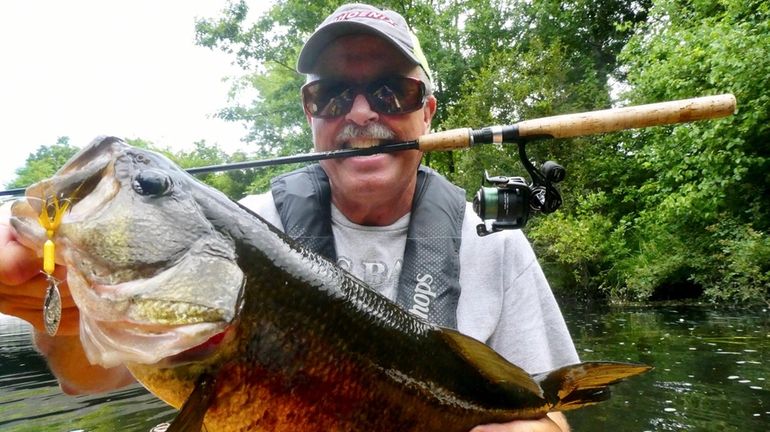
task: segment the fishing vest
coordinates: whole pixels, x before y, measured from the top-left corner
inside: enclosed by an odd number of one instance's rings
[[[459,256],[463,218],[466,204],[464,191],[448,181],[429,168],[420,166],[417,175],[417,181],[408,230],[402,270],[398,282],[396,301],[402,308],[433,323],[450,328],[457,328],[456,311],[460,293],[459,276],[460,265]],[[331,195],[328,177],[318,163],[275,177],[271,183],[271,191],[286,234],[307,248],[336,262],[337,258],[331,223]]]

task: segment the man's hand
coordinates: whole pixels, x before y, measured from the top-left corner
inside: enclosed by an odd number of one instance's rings
[[[15,234],[9,223],[9,205],[0,206],[0,312],[18,317],[32,324],[35,329],[35,344],[41,354],[46,357],[49,367],[57,378],[64,392],[70,394],[92,393],[106,391],[121,387],[134,381],[124,366],[108,369],[89,364],[79,338],[79,313],[66,283],[66,268],[57,266],[53,276],[62,281],[59,287],[62,304],[62,315],[57,333],[54,337],[46,335],[43,320],[43,304],[48,285],[46,277],[42,270],[42,259],[33,251],[27,248],[17,241]]]
[[[104,368],[100,366],[90,364],[84,351],[78,335],[68,336],[48,336],[47,334],[38,332],[35,336],[35,343],[40,353],[45,356],[51,372],[56,376],[63,393],[73,395],[99,393],[113,390],[135,382],[128,369],[121,365],[113,368]]]
[[[42,259],[37,254],[17,241],[15,234],[9,223],[9,205],[0,207],[0,312],[18,317],[32,324],[38,332],[45,332],[45,327],[43,321],[43,304],[48,285],[47,277],[42,271]],[[59,287],[62,304],[62,314],[59,329],[56,335],[77,335],[79,319],[78,311],[65,281],[66,277],[66,268],[57,266],[53,276],[62,281]]]
[[[502,424],[496,424],[482,425],[474,428],[469,432],[567,432],[570,430],[565,416],[559,412],[553,412],[542,418],[537,420],[526,420],[518,421]]]

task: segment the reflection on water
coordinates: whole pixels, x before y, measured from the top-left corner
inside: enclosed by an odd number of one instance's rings
[[[564,312],[583,360],[609,360],[643,362],[656,367],[655,371],[616,386],[611,400],[597,405],[567,413],[575,431],[767,431],[770,423],[770,314],[766,309],[744,310],[716,310],[706,307],[656,308],[588,310],[578,309]],[[74,397],[63,395],[41,359],[30,346],[30,326],[0,314],[0,431],[148,431],[154,426],[173,417],[175,412],[137,385],[105,395]]]

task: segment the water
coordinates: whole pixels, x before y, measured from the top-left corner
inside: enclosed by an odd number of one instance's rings
[[[594,406],[566,413],[574,431],[770,431],[770,312],[765,309],[716,310],[708,307],[655,308],[587,310],[581,309],[564,312],[581,356],[584,360],[609,360],[643,362],[655,366],[655,371],[616,386],[610,400]],[[29,431],[149,431],[153,426],[173,418],[175,412],[138,385],[104,395],[75,397],[63,395],[41,359],[30,346],[30,327],[20,321],[0,315],[0,431],[24,432]]]
[[[175,411],[146,391],[143,387],[136,385],[106,394],[82,396],[68,396],[61,393],[54,377],[50,374],[42,357],[33,350],[31,343],[31,326],[20,320],[0,314],[0,431],[7,432],[77,431],[100,432],[129,431],[148,431],[154,426],[173,417]]]
[[[569,413],[568,418],[575,431],[607,430],[612,431],[770,431],[770,312],[766,309],[748,309],[718,310],[708,307],[669,307],[591,311],[573,310],[565,314],[582,360],[607,359],[640,362],[653,365],[656,369],[650,373],[618,385],[609,401]]]

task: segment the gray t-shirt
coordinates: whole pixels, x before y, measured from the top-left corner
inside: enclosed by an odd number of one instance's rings
[[[331,224],[337,256],[337,264],[363,281],[368,285],[391,300],[395,302],[399,278],[402,268],[410,217],[410,213],[400,218],[392,224],[387,226],[365,226],[354,223],[345,217],[333,204],[331,210]]]
[[[461,291],[457,312],[458,331],[485,343],[513,363],[533,374],[547,371],[569,364],[577,363],[579,359],[561,313],[529,242],[520,230],[505,231],[482,237],[476,235],[476,226],[481,220],[467,203],[463,221],[460,254],[460,280]],[[337,220],[338,228],[333,228],[338,257],[350,259],[354,275],[358,266],[363,266],[364,272],[356,275],[366,281],[366,264],[353,262],[352,256],[363,257],[368,262],[375,262],[379,259],[359,252],[361,246],[374,245],[382,231],[377,228],[356,226],[339,214],[344,220]],[[271,193],[246,196],[241,203],[282,230],[284,230]],[[361,236],[352,248],[347,248],[351,243],[349,237]],[[346,231],[342,243],[336,238],[341,231]],[[394,295],[385,284],[383,293],[388,296]],[[386,236],[393,233],[387,231],[398,228],[384,227]],[[386,253],[391,256],[397,253],[392,250]],[[406,229],[402,232],[405,240]],[[403,260],[403,249],[400,254]]]

